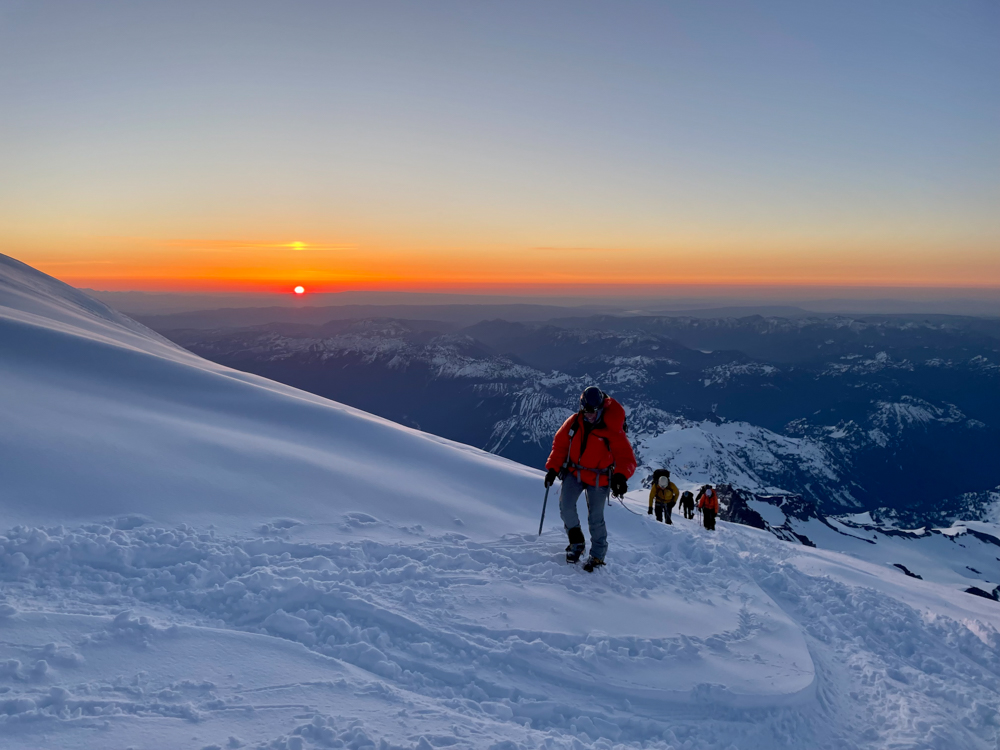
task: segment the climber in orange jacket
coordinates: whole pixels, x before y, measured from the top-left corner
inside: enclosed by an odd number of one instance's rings
[[[714,530],[717,513],[719,508],[718,497],[715,489],[709,485],[704,485],[699,492],[698,497],[698,508],[702,510],[704,526],[705,529]]]
[[[607,532],[603,514],[609,491],[619,499],[628,491],[627,482],[636,469],[636,460],[630,443],[626,435],[625,414],[623,407],[595,386],[590,386],[581,393],[579,411],[564,422],[555,435],[551,453],[546,463],[546,488],[553,484],[557,476],[561,478],[560,513],[568,536],[567,561],[573,563],[578,561],[586,546],[577,510],[579,495],[586,492],[591,543],[590,556],[584,567],[588,572],[603,565],[607,549]]]

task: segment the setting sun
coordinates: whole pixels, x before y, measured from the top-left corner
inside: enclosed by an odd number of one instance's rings
[[[294,289],[295,294],[302,295],[305,291],[304,287],[300,285],[301,286],[296,286]]]

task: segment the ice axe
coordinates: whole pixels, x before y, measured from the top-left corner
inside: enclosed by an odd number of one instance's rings
[[[551,488],[551,485],[546,486],[539,528],[538,535],[541,535],[544,522],[545,514],[549,492]]]

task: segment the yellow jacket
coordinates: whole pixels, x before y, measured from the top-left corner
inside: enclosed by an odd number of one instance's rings
[[[679,497],[680,493],[676,485],[671,481],[667,488],[660,488],[658,484],[654,484],[650,490],[649,503],[649,508],[652,509],[655,502],[670,505],[675,505]]]

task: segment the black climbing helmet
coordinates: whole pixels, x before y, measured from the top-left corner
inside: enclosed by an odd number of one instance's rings
[[[580,402],[581,410],[588,413],[594,412],[601,408],[603,404],[605,396],[601,389],[596,386],[590,386],[583,391],[580,398]]]

